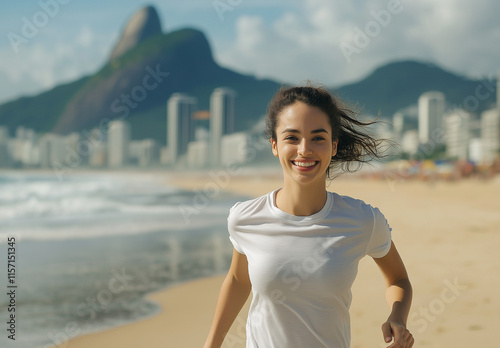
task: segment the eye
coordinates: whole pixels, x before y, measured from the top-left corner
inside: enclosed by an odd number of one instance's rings
[[[293,141],[297,140],[297,137],[290,135],[292,136],[289,136],[285,137],[285,140],[289,140]]]
[[[325,140],[324,137],[320,136],[317,136],[312,139],[318,141]]]

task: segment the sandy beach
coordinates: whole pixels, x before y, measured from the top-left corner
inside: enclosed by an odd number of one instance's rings
[[[361,199],[379,208],[387,218],[393,230],[393,239],[407,267],[414,290],[414,299],[408,325],[416,340],[415,347],[492,347],[499,343],[500,335],[497,327],[500,322],[500,300],[498,296],[500,285],[500,261],[497,255],[500,244],[500,182],[498,177],[489,181],[465,180],[457,182],[390,181],[364,179],[340,176],[328,186],[328,190]],[[83,348],[192,347],[202,347],[210,325],[219,289],[224,276],[201,279],[171,287],[149,295],[149,299],[159,304],[161,312],[149,318],[102,332],[81,336],[59,345],[59,347]],[[372,259],[367,257],[359,264],[359,272],[353,288],[353,302],[351,308],[352,348],[385,347],[380,327],[387,317],[389,310],[385,302],[383,278]],[[263,173],[252,172],[235,175],[220,174],[213,176],[201,172],[183,175],[160,175],[167,183],[188,189],[202,190],[209,187],[257,197],[281,186],[281,173],[269,171]],[[228,333],[224,347],[245,347],[245,320],[249,301]]]

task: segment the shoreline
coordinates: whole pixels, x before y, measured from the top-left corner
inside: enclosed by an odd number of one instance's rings
[[[204,297],[197,293],[198,288],[209,289],[208,293],[218,292],[226,274],[219,274],[211,276],[177,282],[143,295],[143,299],[152,302],[159,310],[144,318],[139,318],[117,326],[80,334],[65,341],[49,347],[55,348],[68,347],[108,347],[118,345],[114,341],[117,336],[127,335],[128,329],[133,327],[135,331],[139,329],[145,333],[151,331],[152,335],[159,332],[170,334],[169,340],[176,340],[176,346],[183,347],[191,342],[184,336],[177,338],[177,330],[170,331],[158,326],[161,321],[178,325],[178,316],[173,322],[164,309],[172,307],[172,301],[168,298],[180,295],[184,296],[188,293],[196,292],[196,298],[203,299],[200,306],[204,305],[208,302],[213,301],[213,310],[206,312],[205,321],[203,335],[207,335],[215,306],[216,297],[212,296]],[[186,173],[182,173],[157,171],[153,172],[131,171],[78,171],[70,175],[116,175],[126,177],[130,176],[151,177],[158,183],[185,190],[198,190],[209,184],[213,184],[217,179],[208,175],[208,171],[202,170]],[[244,328],[247,314],[251,299],[251,295],[243,307],[228,335],[231,339],[231,346],[238,347],[244,347],[245,341],[245,335],[240,333]],[[242,181],[248,180],[248,176],[257,169],[247,168],[245,173],[232,176],[227,186],[219,182],[220,191],[232,194],[253,196],[254,191],[242,190],[237,189]],[[281,170],[277,171],[273,168],[266,174],[260,173],[259,181],[266,181],[270,179],[274,183],[281,180]],[[126,342],[120,339],[119,347],[138,347],[144,344],[143,340],[136,341],[134,336],[127,338]],[[199,313],[183,316],[182,325],[189,325],[194,314],[200,319]],[[164,343],[154,341],[148,341],[147,347],[153,347],[157,344],[164,348]],[[41,170],[39,171],[29,171],[29,173],[38,174],[42,173],[53,174],[50,170]],[[193,347],[202,345],[194,334]]]
[[[225,276],[222,274],[179,282],[154,291],[143,296],[144,299],[155,304],[159,310],[147,317],[137,319],[127,323],[97,331],[84,333],[52,346],[50,345],[44,347],[60,348],[65,347],[79,348],[96,347],[113,347],[118,346],[122,348],[149,347],[198,347],[202,346],[209,329],[215,307],[215,299],[211,294],[220,289]],[[236,319],[235,324],[228,333],[228,337],[232,337],[233,344],[238,341],[242,344],[235,347],[244,347],[245,336],[241,335],[251,299],[251,295]],[[195,308],[204,306],[213,301],[213,311],[197,312]],[[176,301],[177,297],[190,298],[189,308],[182,303]],[[204,325],[193,325],[194,316],[198,323],[203,322]],[[200,288],[204,288],[204,292],[199,292]],[[176,312],[175,317],[169,312]],[[179,326],[185,329],[179,330]],[[202,342],[199,338],[204,337]]]
[[[500,203],[496,198],[500,195],[500,181],[463,180],[455,182],[426,182],[410,180],[392,186],[380,179],[353,180],[342,176],[332,182],[328,190],[358,198],[380,208],[393,228],[393,238],[404,260],[414,287],[414,300],[408,324],[419,347],[431,347],[452,346],[458,348],[480,345],[490,345],[497,337],[494,325],[500,318],[500,302],[493,291],[500,285],[500,279],[491,276],[500,272],[500,265],[490,260],[495,254],[495,245],[500,242],[498,230]],[[59,347],[143,347],[201,347],[209,330],[219,289],[224,275],[186,281],[157,291],[144,296],[162,309],[151,317],[99,332],[75,337]],[[380,326],[389,312],[385,300],[383,279],[373,261],[366,257],[360,262],[358,275],[353,287],[353,300],[351,311],[352,348],[382,345]],[[238,175],[219,185],[220,190],[256,197],[280,186],[282,173],[256,176]],[[170,185],[188,190],[199,189],[216,181],[205,173],[184,175],[160,175],[159,179]],[[234,323],[223,347],[244,347],[245,318],[249,301]],[[441,300],[444,292],[448,295],[455,294],[452,301]]]

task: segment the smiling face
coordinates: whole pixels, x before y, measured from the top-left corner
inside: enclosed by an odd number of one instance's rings
[[[276,139],[271,139],[273,154],[280,159],[285,176],[299,184],[307,184],[316,183],[324,185],[326,178],[326,171],[330,163],[331,159],[336,153],[338,140],[332,142],[332,131],[328,116],[319,108],[298,101],[284,108],[278,116],[278,120],[276,128]]]

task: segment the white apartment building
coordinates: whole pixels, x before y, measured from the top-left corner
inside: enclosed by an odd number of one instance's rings
[[[443,117],[445,110],[445,97],[443,93],[436,91],[431,91],[422,94],[419,98],[418,103],[418,130],[419,142],[423,144],[431,142],[436,143],[439,141],[439,137],[435,137],[435,132],[443,128]]]
[[[180,157],[186,155],[188,149],[188,145],[190,141],[194,140],[194,121],[192,117],[193,114],[196,110],[197,103],[196,98],[180,93],[174,93],[169,99],[167,103],[167,138],[168,162],[175,165],[179,160]]]
[[[128,163],[129,151],[129,145],[131,136],[131,132],[129,123],[125,121],[121,120],[115,120],[110,122],[109,121],[108,136],[108,165],[111,167],[120,167],[125,165]]]
[[[221,140],[223,136],[234,132],[235,126],[235,101],[236,93],[234,90],[227,88],[216,88],[211,95],[210,102],[210,137],[211,159],[211,165],[221,165]]]

